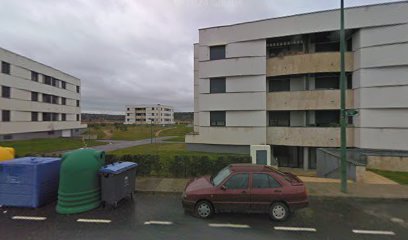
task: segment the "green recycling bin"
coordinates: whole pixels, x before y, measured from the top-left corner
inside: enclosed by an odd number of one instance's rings
[[[56,208],[57,213],[64,214],[71,214],[83,212],[99,207],[101,200],[101,193],[100,182],[98,173],[100,168],[105,164],[105,152],[92,149],[80,149],[63,154],[60,171],[60,178],[58,192],[58,200]]]

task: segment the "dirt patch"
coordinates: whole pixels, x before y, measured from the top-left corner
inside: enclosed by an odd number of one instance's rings
[[[107,139],[111,139],[113,134],[112,134],[111,130],[103,130],[104,135],[105,133],[105,138]]]
[[[177,127],[172,127],[174,128],[169,128],[158,130],[160,131],[155,132],[155,137],[159,137],[160,133],[163,131],[176,128]]]

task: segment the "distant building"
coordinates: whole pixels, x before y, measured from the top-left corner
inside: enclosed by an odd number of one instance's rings
[[[278,160],[279,166],[292,167],[316,168],[316,148],[335,148],[340,146],[340,87],[339,83],[340,61],[339,39],[340,12],[338,9],[207,28],[199,30],[199,43],[194,45],[194,134],[186,136],[187,149],[201,151],[236,152],[249,153],[250,145],[271,145],[273,158]],[[347,109],[357,109],[359,114],[348,118],[347,139],[347,147],[365,150],[408,151],[408,2],[404,1],[375,5],[347,8],[345,12],[347,51],[345,55],[347,76],[346,105]]]
[[[1,90],[0,101],[0,140],[11,140],[62,136],[67,137],[80,134],[81,130],[88,126],[81,124],[81,100],[80,89],[81,83],[79,79],[60,71],[20,55],[14,53],[0,47],[0,86]]]
[[[149,123],[158,124],[174,124],[174,108],[171,106],[157,104],[154,105],[127,105],[125,110],[126,114],[124,124],[151,124]]]

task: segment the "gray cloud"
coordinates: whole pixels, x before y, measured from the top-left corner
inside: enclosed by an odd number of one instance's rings
[[[177,111],[193,111],[193,43],[198,41],[198,28],[228,24],[245,21],[337,8],[340,1],[314,0],[316,1],[291,0],[289,5],[287,0],[142,0],[68,0],[64,1],[50,0],[35,1],[25,0],[1,0],[0,5],[0,46],[16,52],[76,76],[82,80],[83,112],[123,113],[125,104],[160,103],[174,105]],[[349,6],[369,4],[384,2],[380,0],[359,0],[350,2]]]

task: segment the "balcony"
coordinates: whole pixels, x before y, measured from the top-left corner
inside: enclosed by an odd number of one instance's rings
[[[311,53],[305,54],[291,55],[280,57],[275,57],[267,59],[267,67],[266,71],[268,76],[290,75],[295,74],[313,73],[326,72],[340,72],[340,52],[320,52],[318,53]],[[345,65],[346,71],[353,71],[353,52],[346,52],[345,57]]]
[[[271,127],[267,127],[267,144],[277,145],[296,146],[321,147],[340,147],[340,128],[334,127]],[[347,128],[347,147],[353,147],[354,143],[354,138],[353,136],[354,132],[354,128]]]
[[[271,92],[267,93],[267,110],[312,110],[335,109],[340,109],[340,90],[312,90],[310,91],[293,91],[275,92]],[[346,108],[353,108],[353,90],[346,90]]]

